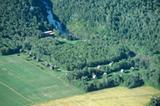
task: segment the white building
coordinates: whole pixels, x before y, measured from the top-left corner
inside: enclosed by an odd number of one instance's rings
[[[124,69],[121,69],[120,72],[123,73],[124,71]]]
[[[100,69],[102,67],[99,65],[95,68]]]
[[[134,67],[131,67],[131,70],[134,70]]]
[[[104,71],[103,76],[106,76],[108,74],[105,72]]]
[[[109,65],[111,67],[113,63],[114,62],[110,62]]]
[[[94,80],[96,77],[96,76],[93,72],[92,77]]]

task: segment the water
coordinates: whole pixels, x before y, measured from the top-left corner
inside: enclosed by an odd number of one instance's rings
[[[53,26],[56,30],[59,30],[57,31],[61,33],[59,34],[65,35],[63,34],[68,34],[69,32],[68,31],[62,23],[62,22],[59,21],[56,17],[53,11],[52,10],[52,6],[48,0],[43,0],[43,2],[47,10],[48,16],[47,17],[49,24]]]

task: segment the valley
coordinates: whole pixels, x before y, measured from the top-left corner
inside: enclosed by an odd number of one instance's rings
[[[94,0],[11,0],[0,0],[0,106],[83,106],[160,106],[160,100],[160,39],[160,0]]]

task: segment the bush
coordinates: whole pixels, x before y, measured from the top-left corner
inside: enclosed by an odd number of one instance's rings
[[[147,71],[144,76],[145,77],[145,81],[149,83],[151,85],[157,88],[160,88],[160,73],[159,69],[153,69],[155,70]]]
[[[118,76],[113,76],[109,78],[105,78],[102,80],[103,79],[98,79],[90,81],[87,83],[85,83],[85,89],[84,87],[85,91],[87,91],[88,92],[102,89],[107,88],[115,87],[116,86],[120,85],[122,81],[120,77]]]
[[[122,61],[114,63],[111,69],[111,72],[116,72],[122,70],[120,69],[125,69],[126,70],[132,68],[130,67],[134,67],[134,61],[130,60],[123,59]]]
[[[72,72],[68,72],[66,76],[69,81],[75,80],[74,79],[74,73]]]
[[[138,87],[143,85],[144,83],[143,79],[138,75],[132,75],[134,76],[130,76],[127,82],[127,87],[129,88],[133,88]]]
[[[152,97],[150,101],[149,106],[160,106],[160,97]]]
[[[13,48],[4,48],[6,47],[2,48],[1,47],[0,51],[2,55],[9,55],[17,53],[19,53],[20,48],[19,47]]]
[[[94,81],[90,81],[92,82],[87,83],[84,88],[86,92],[87,91],[88,92],[97,90],[96,83]]]

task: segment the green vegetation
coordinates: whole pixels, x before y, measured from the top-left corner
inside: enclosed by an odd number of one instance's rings
[[[2,7],[0,8],[2,12],[0,19],[1,22],[0,27],[1,32],[0,33],[0,51],[2,55],[6,55],[21,52],[26,53],[29,57],[45,63],[53,65],[68,73],[66,77],[72,84],[85,89],[87,91],[91,91],[120,85],[132,88],[144,85],[150,85],[160,89],[160,23],[159,25],[160,17],[160,4],[159,0],[133,0],[135,1],[127,0],[76,0],[51,0],[54,5],[53,9],[57,19],[62,21],[71,32],[79,37],[79,40],[73,40],[70,36],[64,35],[60,37],[57,31],[54,36],[45,36],[41,33],[52,28],[47,21],[47,12],[41,0],[38,2],[35,0],[13,0],[13,2],[6,0],[3,2],[1,1]]]
[[[145,84],[160,88],[160,69],[159,65],[160,61],[160,43],[160,26],[159,22],[160,16],[159,17],[160,9],[160,2],[157,0],[138,0],[134,1],[126,0],[98,0],[100,1],[90,0],[89,1],[83,0],[79,1],[75,0],[64,0],[58,1],[52,0],[54,4],[54,9],[55,13],[66,25],[71,31],[79,36],[85,42],[65,47],[63,45],[63,50],[57,57],[57,54],[55,59],[62,64],[66,65],[67,69],[71,71],[67,77],[72,83],[76,80],[81,80],[83,84],[81,85],[91,88],[92,90],[99,89],[107,87],[111,87],[119,85],[125,85],[130,88],[138,86]],[[92,78],[94,73],[97,77],[95,82]],[[110,62],[113,62],[113,66],[109,67],[108,66]],[[128,52],[129,53],[134,56],[127,56]],[[100,66],[101,68],[97,70],[96,67]],[[103,76],[104,73],[108,75]],[[66,57],[70,57],[69,59]],[[123,73],[120,72],[123,71]]]
[[[160,89],[160,0],[47,0],[46,2],[42,0],[0,0],[0,63],[0,106],[17,106],[30,105],[47,101],[53,99],[61,98],[92,91],[119,86],[124,86],[130,88],[134,88],[145,85],[154,87]],[[146,90],[142,88],[137,94],[143,92],[139,97],[144,96],[143,101],[148,101],[153,94],[152,90]],[[157,97],[151,99],[150,106],[155,106],[159,105],[159,98]],[[115,90],[117,93],[111,90],[114,95],[120,94],[121,90]],[[49,16],[50,11],[53,6],[53,15]],[[66,33],[62,35],[61,30],[65,29]],[[48,20],[53,16],[55,20]],[[108,103],[113,102],[108,99],[106,99]],[[149,97],[145,98],[148,92]],[[60,23],[55,22],[57,19]],[[109,95],[110,91],[105,94]],[[134,104],[133,101],[129,102]]]
[[[0,50],[1,54],[6,55],[17,53],[21,50],[19,49],[31,49],[33,42],[42,37],[42,31],[45,30],[49,29],[49,25],[47,24],[46,17],[43,15],[45,14],[44,10],[37,4],[41,2],[35,2],[35,0],[13,0],[12,2],[9,0],[4,0],[6,1],[0,0],[1,7],[0,10]]]
[[[159,106],[160,104],[160,97],[153,96],[155,97],[152,97],[150,102],[149,105],[150,106]]]
[[[32,61],[28,60],[25,56],[20,56],[13,55],[9,56],[0,56],[0,106],[19,106],[30,105],[35,103],[39,103],[54,99],[71,96],[74,95],[83,93],[84,92],[75,87],[70,85],[65,79],[65,73],[55,72],[34,61]]]

